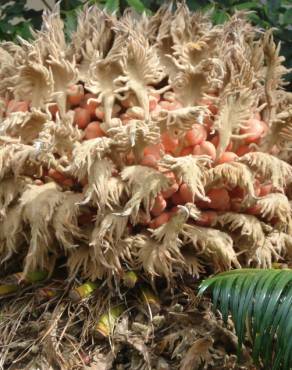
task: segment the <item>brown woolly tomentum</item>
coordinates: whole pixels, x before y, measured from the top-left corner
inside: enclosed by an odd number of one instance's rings
[[[272,263],[292,257],[292,242],[291,195],[292,97],[283,90],[285,70],[271,31],[264,32],[251,26],[243,13],[238,12],[223,25],[213,26],[207,15],[191,12],[181,3],[174,12],[163,6],[154,16],[138,15],[129,10],[119,18],[96,8],[85,9],[79,16],[77,29],[70,43],[66,43],[59,12],[45,13],[42,29],[35,32],[32,42],[21,40],[19,44],[5,42],[0,45],[0,90],[1,96],[0,151],[0,258],[2,262],[21,255],[24,273],[42,268],[51,272],[61,256],[67,265],[69,277],[77,276],[92,280],[105,279],[109,285],[120,282],[127,270],[133,270],[153,283],[159,275],[174,285],[178,276],[190,275],[197,278],[207,269],[216,272],[235,267],[271,267]]]

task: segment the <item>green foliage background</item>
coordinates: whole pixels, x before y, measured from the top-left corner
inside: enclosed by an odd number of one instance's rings
[[[254,24],[262,28],[276,28],[274,33],[276,41],[281,41],[282,46],[281,53],[286,57],[286,66],[292,69],[292,0],[255,0],[251,1],[229,0],[214,1],[210,0],[186,0],[190,9],[195,10],[199,9],[204,11],[211,10],[214,23],[217,24],[223,23],[236,9],[241,10],[249,10],[254,12],[248,16]],[[0,40],[11,40],[15,41],[18,35],[26,39],[31,38],[30,27],[39,28],[41,24],[41,11],[32,10],[27,7],[27,0],[0,0]],[[68,38],[76,26],[76,17],[78,10],[82,8],[85,3],[92,5],[97,4],[102,7],[106,7],[109,11],[116,11],[121,13],[129,6],[133,7],[137,12],[141,12],[145,11],[150,14],[156,11],[166,0],[61,0],[60,3],[62,15],[65,21],[65,30]],[[45,8],[49,8],[48,0],[38,0],[43,4]],[[292,72],[287,77],[292,89]]]

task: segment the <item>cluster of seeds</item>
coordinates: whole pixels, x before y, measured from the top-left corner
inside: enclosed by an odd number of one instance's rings
[[[282,89],[285,70],[270,31],[264,34],[251,27],[242,13],[237,13],[223,26],[213,26],[207,15],[191,12],[181,3],[174,12],[164,6],[152,17],[134,15],[129,10],[119,19],[96,8],[87,9],[79,17],[77,30],[69,46],[65,40],[59,13],[45,14],[43,27],[31,43],[22,41],[20,46],[5,42],[1,47],[1,81],[0,216],[4,222],[0,225],[1,259],[9,259],[15,252],[24,254],[24,272],[39,268],[51,269],[59,256],[66,255],[69,274],[78,274],[91,280],[121,278],[128,269],[169,279],[183,272],[199,277],[206,264],[217,270],[250,265],[268,267],[281,258],[290,256],[292,224],[290,199],[292,172],[290,164],[291,126],[291,96]]]

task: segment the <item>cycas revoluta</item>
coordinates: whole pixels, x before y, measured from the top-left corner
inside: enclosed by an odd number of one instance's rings
[[[270,32],[263,33],[249,24],[243,12],[238,12],[223,25],[213,26],[208,15],[190,12],[183,2],[174,10],[164,5],[154,16],[138,15],[129,9],[120,19],[95,7],[86,9],[79,15],[77,28],[70,43],[66,43],[58,7],[51,13],[45,13],[42,30],[35,32],[32,42],[20,40],[19,45],[5,42],[0,45],[0,145],[0,259],[9,263],[16,256],[20,258],[25,273],[35,270],[47,270],[51,273],[61,264],[67,266],[68,279],[99,280],[119,290],[127,270],[133,271],[154,286],[156,277],[165,278],[169,288],[176,287],[178,279],[185,276],[198,278],[206,271],[218,272],[234,267],[249,266],[270,268],[273,262],[292,256],[291,177],[292,98],[284,90],[282,58]]]

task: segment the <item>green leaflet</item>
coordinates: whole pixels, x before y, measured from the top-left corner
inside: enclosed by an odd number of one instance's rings
[[[203,281],[200,287],[199,295],[202,295],[206,290],[210,289],[213,294],[213,298],[214,308],[218,308],[221,312],[224,320],[226,323],[229,312],[235,324],[235,329],[238,337],[239,355],[246,333],[246,325],[250,326],[253,345],[253,358],[256,364],[263,363],[265,369],[280,370],[291,370],[292,362],[292,274],[292,270],[275,270],[243,269],[223,273]]]
[[[118,10],[120,5],[119,2],[119,0],[107,0],[105,4],[105,8],[110,12],[113,12]]]
[[[147,14],[151,14],[151,11],[145,7],[145,6],[142,1],[138,0],[127,0],[128,5],[135,9],[137,12],[142,13],[144,10]]]

